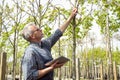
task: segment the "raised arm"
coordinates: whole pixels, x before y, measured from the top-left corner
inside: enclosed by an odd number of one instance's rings
[[[63,33],[65,31],[68,26],[70,22],[74,17],[77,13],[77,8],[74,8],[71,13],[71,14],[64,24],[59,27],[59,28]]]

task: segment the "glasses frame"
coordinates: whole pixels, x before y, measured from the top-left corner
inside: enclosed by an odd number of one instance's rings
[[[38,28],[31,33],[34,34],[35,32],[41,30]]]

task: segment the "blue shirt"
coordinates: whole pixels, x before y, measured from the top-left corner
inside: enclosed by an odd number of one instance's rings
[[[39,73],[38,75],[38,70],[40,70],[46,68],[45,63],[46,63],[52,60],[53,59],[51,53],[51,49],[52,47],[62,35],[62,33],[58,28],[53,35],[52,35],[48,38],[41,41],[41,43],[30,43],[30,44],[26,49],[24,53],[24,55],[22,59],[22,70],[24,78],[24,80],[53,80],[53,71],[50,72],[41,78],[38,79]]]

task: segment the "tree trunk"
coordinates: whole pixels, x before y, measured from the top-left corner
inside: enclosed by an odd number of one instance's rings
[[[108,73],[108,79],[111,80],[112,79],[113,80],[113,72],[112,61],[112,57],[111,46],[110,37],[109,24],[109,13],[106,18],[106,44],[107,42],[106,47],[107,58],[108,66],[108,71],[107,69]],[[107,12],[108,14],[108,10],[106,10]]]
[[[73,65],[72,69],[73,68],[72,76],[73,80],[76,80],[76,55],[75,57],[76,53],[76,36],[75,31],[76,27],[75,16],[73,19],[73,57],[72,55],[73,59],[72,62],[73,60],[72,67]]]

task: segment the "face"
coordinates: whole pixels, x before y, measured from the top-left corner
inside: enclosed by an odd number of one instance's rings
[[[35,26],[31,26],[30,28],[32,32],[32,34],[31,38],[37,41],[40,41],[43,37],[43,35],[42,30]]]

